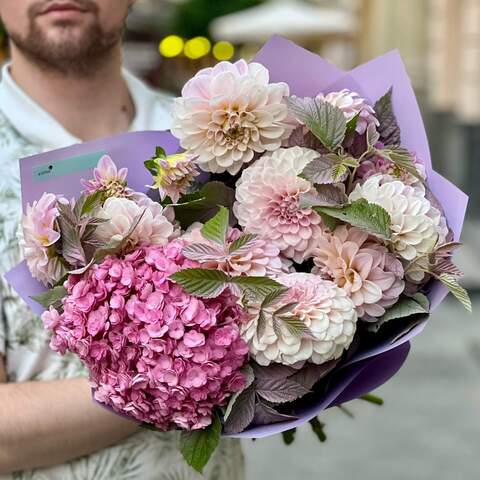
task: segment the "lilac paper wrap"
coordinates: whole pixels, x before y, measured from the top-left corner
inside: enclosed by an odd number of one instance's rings
[[[269,69],[271,82],[285,82],[289,85],[291,93],[298,96],[314,96],[320,92],[326,93],[344,88],[350,88],[373,103],[393,86],[393,106],[402,134],[402,145],[416,153],[426,164],[429,186],[444,208],[447,219],[457,240],[460,236],[468,198],[463,192],[432,170],[429,147],[419,108],[407,74],[398,52],[393,51],[375,59],[348,72],[344,72],[320,57],[280,37],[272,37],[260,51],[255,60]],[[143,161],[149,158],[157,145],[162,145],[170,154],[178,149],[178,141],[167,132],[140,132],[122,135],[104,140],[89,142],[64,149],[26,158],[21,160],[22,206],[39,198],[44,191],[64,194],[68,197],[78,195],[81,189],[80,178],[91,178],[91,171],[82,171],[44,182],[36,183],[32,181],[32,172],[35,166],[92,152],[104,151],[111,155],[118,166],[129,168],[128,182],[133,189],[143,191],[150,180],[149,174],[143,167]],[[252,427],[233,437],[258,438],[278,433],[305,423],[326,408],[358,397],[375,389],[394,375],[406,360],[410,346],[409,341],[424,329],[425,320],[402,337],[392,342],[383,342],[359,353],[335,373],[326,394],[301,411],[297,412],[298,419],[273,425]],[[23,262],[7,274],[7,280],[36,313],[42,313],[42,308],[29,297],[45,289],[32,277]],[[432,311],[439,305],[448,291],[437,281],[428,293]]]

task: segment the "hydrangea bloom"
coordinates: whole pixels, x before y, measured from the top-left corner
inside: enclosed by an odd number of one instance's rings
[[[66,284],[68,295],[63,302],[64,310],[61,314],[52,308],[41,316],[44,324],[52,333],[51,347],[62,354],[68,350],[76,353],[89,369],[95,399],[121,413],[127,414],[139,421],[151,423],[164,430],[176,427],[187,429],[203,428],[210,425],[213,407],[225,404],[231,394],[242,389],[245,383],[244,375],[239,371],[247,359],[248,347],[240,337],[239,325],[244,319],[244,312],[237,304],[237,298],[227,291],[216,299],[202,300],[188,294],[167,277],[179,270],[198,265],[182,256],[183,242],[177,240],[165,246],[142,247],[122,258],[109,257],[101,264],[95,265],[83,276],[70,276]]]
[[[319,364],[339,358],[352,342],[356,328],[357,315],[353,303],[344,290],[336,286],[333,282],[325,280],[316,275],[304,273],[294,273],[280,275],[277,280],[289,289],[278,304],[264,310],[265,324],[262,328],[259,324],[258,312],[254,311],[251,320],[242,327],[242,336],[249,344],[251,356],[261,365],[268,365],[272,363],[280,363],[286,365],[294,365],[303,361]],[[289,304],[293,305],[285,316],[301,320],[309,332],[303,335],[293,335],[288,329],[285,323],[278,319],[275,327],[273,315],[274,311]]]
[[[226,171],[235,175],[242,166],[252,160],[255,152],[273,151],[281,146],[282,140],[289,134],[289,127],[284,122],[287,116],[287,107],[284,99],[289,93],[289,87],[284,83],[269,84],[269,70],[257,63],[248,63],[241,60],[235,63],[220,62],[213,67],[201,70],[190,80],[186,83],[182,91],[182,97],[176,99],[174,104],[172,133],[179,139],[182,147],[198,156],[197,161],[203,170],[218,173]]]
[[[344,114],[348,122],[358,114],[358,117],[356,125],[356,132],[359,134],[364,134],[369,124],[375,125],[375,127],[379,126],[379,122],[375,116],[375,111],[364,98],[360,97],[357,93],[344,88],[343,90],[336,92],[331,92],[325,95],[323,93],[319,93],[316,98],[327,102],[340,109]]]
[[[191,245],[207,245],[208,251],[203,250],[198,253],[194,251],[190,254],[185,251],[184,254],[190,258],[197,260],[203,268],[220,270],[232,276],[246,275],[251,276],[265,276],[274,277],[279,274],[288,272],[292,263],[280,255],[280,250],[274,245],[260,237],[246,244],[241,248],[230,253],[229,246],[244,234],[238,228],[229,228],[227,235],[227,246],[222,246],[212,241],[205,239],[201,233],[202,224],[196,223],[181,237]]]
[[[412,186],[406,185],[398,180],[394,180],[389,176],[376,175],[369,178],[362,184],[358,184],[348,198],[353,201],[363,198],[369,202],[380,205],[390,214],[392,237],[390,241],[392,247],[400,256],[409,261],[420,255],[430,252],[437,242],[444,243],[446,234],[445,223],[440,212],[431,203],[426,197],[426,191],[422,184]]]
[[[128,172],[128,168],[122,168],[118,170],[114,162],[108,155],[104,155],[99,161],[97,166],[94,170],[94,178],[87,181],[82,179],[82,185],[86,188],[86,193],[91,194],[98,191],[104,191],[106,197],[117,197],[128,196],[130,192],[127,186],[126,178]]]
[[[181,195],[185,194],[199,172],[193,160],[197,157],[184,153],[171,155],[162,158],[156,158],[153,160],[156,164],[157,168],[157,173],[153,175],[153,185],[149,188],[158,189],[162,202],[168,195],[174,203],[178,202]]]
[[[168,241],[174,232],[174,228],[172,224],[164,215],[162,206],[158,203],[152,201],[145,196],[141,196],[144,205],[140,205],[136,202],[130,199],[113,197],[108,198],[99,210],[97,214],[98,217],[108,219],[109,221],[101,224],[96,230],[96,234],[100,240],[106,242],[122,240],[127,234],[137,218],[142,215],[141,219],[133,232],[129,238],[129,244],[133,246],[140,244],[165,245]]]
[[[233,210],[240,224],[247,232],[261,235],[277,246],[286,257],[298,262],[303,261],[307,252],[315,245],[316,240],[322,233],[320,225],[322,218],[311,208],[299,208],[299,198],[301,194],[311,192],[314,188],[310,182],[298,176],[309,162],[318,156],[318,152],[305,148],[293,147],[279,149],[272,154],[266,154],[243,172],[241,178],[237,181],[236,200]]]
[[[28,267],[34,278],[40,281],[46,285],[56,283],[64,274],[66,270],[59,256],[57,255],[53,246],[60,238],[60,234],[56,225],[56,219],[59,215],[57,204],[57,197],[53,194],[44,193],[39,200],[27,205],[26,212],[22,219],[22,237],[20,242]]]
[[[405,286],[403,279],[404,273],[402,263],[388,252],[387,248],[371,239],[367,233],[354,227],[339,226],[330,234],[326,234],[318,239],[318,244],[314,252],[314,262],[316,267],[313,271],[333,281],[349,295],[355,305],[359,317],[365,320],[374,319],[383,315],[386,309],[396,303]]]

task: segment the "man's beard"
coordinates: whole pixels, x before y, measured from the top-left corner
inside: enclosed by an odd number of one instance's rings
[[[21,52],[43,69],[57,72],[67,75],[73,75],[87,77],[94,73],[103,64],[120,41],[122,37],[124,26],[110,31],[105,31],[98,20],[98,6],[90,0],[75,0],[78,5],[94,14],[95,20],[83,29],[79,35],[70,35],[66,34],[62,40],[51,40],[39,26],[36,21],[39,14],[49,2],[42,1],[32,5],[28,11],[29,21],[29,28],[27,36],[23,37],[13,32],[9,32],[10,39]],[[56,28],[68,29],[72,27],[71,22],[56,22]]]

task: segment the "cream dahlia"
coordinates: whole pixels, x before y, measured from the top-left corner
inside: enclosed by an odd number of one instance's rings
[[[255,152],[261,153],[279,148],[283,139],[290,133],[290,127],[284,122],[287,116],[287,107],[284,100],[289,94],[289,87],[284,83],[269,83],[269,74],[267,69],[258,63],[247,64],[243,59],[235,63],[221,62],[213,67],[201,70],[190,80],[186,83],[182,91],[182,97],[177,98],[174,104],[172,133],[179,139],[182,147],[193,154],[198,155],[197,162],[203,170],[218,173],[227,171],[231,174],[236,174],[242,166],[252,160]]]
[[[326,234],[318,239],[318,246],[313,250],[315,267],[313,273],[320,274],[323,278],[330,279],[343,289],[352,300],[356,308],[359,318],[366,320],[382,316],[386,308],[391,306],[397,301],[405,286],[403,279],[404,273],[402,263],[391,254],[386,247],[372,240],[367,233],[359,229],[344,225],[338,227],[330,234]]]
[[[66,270],[60,258],[55,251],[54,245],[60,238],[60,233],[56,224],[56,220],[59,215],[57,204],[58,198],[53,194],[45,192],[39,200],[27,205],[26,212],[22,219],[20,244],[28,267],[33,277],[40,281],[45,285],[51,285],[55,283],[65,274]]]
[[[99,210],[97,214],[99,218],[104,218],[110,221],[103,223],[97,228],[96,233],[100,240],[106,242],[122,240],[127,234],[136,219],[144,212],[137,226],[129,238],[129,245],[132,247],[139,244],[160,245],[165,245],[171,237],[174,232],[174,228],[172,224],[164,215],[164,211],[161,205],[151,200],[143,205],[139,205],[132,200],[125,198],[119,198],[113,197],[107,199],[104,204]]]
[[[353,118],[358,114],[358,117],[356,125],[356,132],[362,134],[365,132],[369,124],[374,124],[376,127],[379,126],[379,122],[375,116],[375,112],[374,110],[367,100],[361,97],[356,92],[345,89],[337,92],[331,92],[325,95],[323,93],[319,93],[316,98],[327,102],[340,109],[345,115],[347,122]]]
[[[237,183],[236,194],[236,201],[233,208],[234,213],[240,224],[246,232],[260,235],[277,246],[284,255],[298,263],[304,260],[308,252],[315,244],[317,239],[322,233],[320,225],[321,218],[312,208],[299,208],[299,198],[301,194],[314,191],[312,184],[306,180],[298,176],[309,162],[318,156],[318,152],[305,148],[293,147],[279,149],[273,153],[265,155],[245,170]]]
[[[375,175],[369,178],[362,184],[357,184],[348,198],[352,201],[364,198],[369,202],[380,205],[391,215],[391,232],[390,247],[404,259],[410,261],[422,254],[429,253],[438,242],[444,242],[446,233],[445,221],[438,209],[434,207],[426,197],[426,191],[422,184],[411,186],[394,179],[390,176]]]
[[[312,274],[303,273],[282,274],[276,279],[289,289],[277,304],[264,310],[261,318],[253,310],[251,319],[242,328],[242,337],[249,345],[250,353],[257,363],[265,366],[275,362],[290,366],[303,361],[319,364],[339,358],[352,342],[356,328],[357,315],[353,303],[346,292],[331,282]],[[299,335],[292,333],[288,326],[288,320],[303,324],[304,332]],[[274,312],[283,307],[287,307],[287,312],[280,315]]]
[[[194,223],[180,239],[187,241],[187,247],[183,251],[184,256],[201,264],[203,268],[220,270],[232,276],[265,276],[274,277],[279,274],[288,272],[291,262],[281,256],[279,248],[262,238],[258,236],[240,248],[230,252],[230,247],[244,233],[236,228],[229,228],[226,245],[222,246],[212,241],[205,239],[201,233],[202,224]],[[197,246],[203,247],[198,250]]]

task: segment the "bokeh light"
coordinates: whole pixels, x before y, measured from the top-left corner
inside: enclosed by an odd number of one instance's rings
[[[161,40],[159,46],[159,50],[162,56],[170,58],[177,56],[183,52],[184,46],[184,42],[182,38],[176,35],[169,35]]]
[[[235,48],[230,42],[226,41],[218,41],[213,47],[213,55],[215,59],[220,61],[223,60],[230,60],[233,56],[235,52]]]
[[[211,42],[205,37],[198,36],[200,37],[195,37],[189,40],[185,44],[184,53],[187,58],[192,59],[198,59],[206,55],[210,52],[211,48]]]

